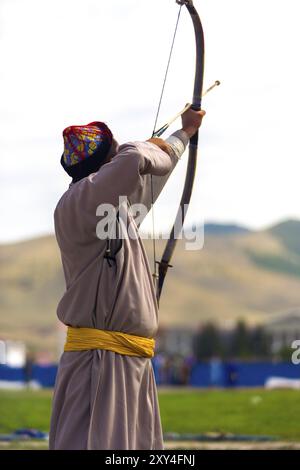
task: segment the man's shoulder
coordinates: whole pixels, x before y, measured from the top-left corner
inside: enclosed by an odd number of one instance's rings
[[[79,202],[82,198],[80,196],[84,194],[85,192],[86,185],[94,174],[93,173],[88,176],[75,183],[71,183],[66,191],[62,195],[58,201],[54,210],[54,218],[56,218],[60,213],[64,214],[66,210],[68,210],[75,205],[78,206]]]
[[[68,201],[71,191],[71,187],[72,189],[73,184],[71,183],[66,191],[63,193],[58,201],[54,210],[54,218],[55,218],[60,210],[64,205],[66,201],[67,199]]]

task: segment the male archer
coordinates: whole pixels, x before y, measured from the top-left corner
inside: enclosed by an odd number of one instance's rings
[[[128,198],[131,204],[141,203],[150,211],[152,202],[156,200],[191,138],[199,128],[205,112],[188,109],[182,116],[182,128],[164,140],[155,138],[144,142],[129,142],[119,146],[107,125],[101,122],[95,122],[82,126],[70,126],[63,131],[64,147],[61,164],[72,180],[68,189],[59,200],[54,213],[56,239],[60,249],[66,285],[66,291],[59,303],[57,313],[59,320],[68,326],[66,343],[59,364],[53,397],[49,449],[125,449],[130,450],[151,449],[163,449],[162,429],[155,380],[151,360],[154,354],[154,340],[158,327],[158,310],[155,288],[147,257],[136,224],[130,224],[135,236],[121,237],[99,237],[96,228],[99,221],[99,208],[103,204],[112,206],[119,215],[120,196]],[[132,216],[128,213],[128,220],[133,223]]]

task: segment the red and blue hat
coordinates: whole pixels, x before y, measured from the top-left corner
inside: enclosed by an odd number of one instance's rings
[[[61,158],[61,163],[66,172],[72,177],[74,182],[79,180],[93,172],[98,171],[101,164],[109,152],[113,140],[113,136],[110,130],[106,124],[97,120],[86,125],[72,126],[67,127],[63,132],[64,146],[64,152]]]

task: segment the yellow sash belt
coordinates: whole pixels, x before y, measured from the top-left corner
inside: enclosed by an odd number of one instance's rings
[[[148,338],[120,332],[82,327],[74,327],[68,326],[66,342],[64,347],[64,351],[75,351],[95,349],[103,349],[113,351],[117,353],[131,356],[154,357],[154,352],[155,340],[152,338]]]

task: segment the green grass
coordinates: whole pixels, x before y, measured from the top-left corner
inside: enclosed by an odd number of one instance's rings
[[[35,428],[48,433],[49,428],[50,412],[51,406],[52,390],[27,391],[12,391],[6,390],[4,391],[0,391],[0,433],[8,433],[20,428]]]
[[[300,392],[292,390],[276,390],[272,391],[247,389],[249,390],[214,390],[185,392],[161,393],[159,397],[162,421],[165,432],[197,433],[218,432],[277,437],[286,440],[300,440]]]
[[[300,393],[292,390],[281,390],[269,391],[256,389],[238,390],[177,390],[171,391],[159,391],[159,399],[163,428],[164,432],[197,433],[220,432],[253,435],[268,435],[284,440],[300,441],[300,426],[299,422],[300,410]],[[22,427],[31,427],[45,431],[49,431],[49,425],[52,391],[47,389],[42,391],[0,391],[0,433],[7,433]]]

